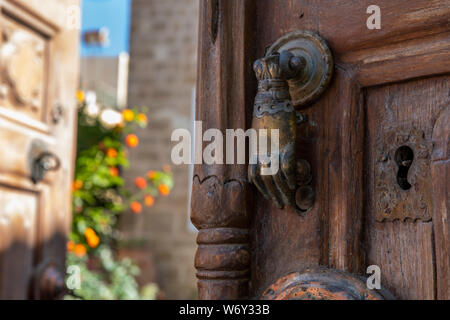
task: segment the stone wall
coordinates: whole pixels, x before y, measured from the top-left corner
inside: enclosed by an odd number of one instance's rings
[[[135,176],[144,175],[149,169],[158,170],[165,164],[171,165],[171,132],[177,128],[192,128],[192,99],[196,81],[198,12],[198,0],[133,0],[130,51],[129,93],[128,102],[130,107],[144,106],[148,108],[149,127],[137,132],[140,142],[139,147],[130,152],[131,167],[124,173],[129,185],[133,184]],[[142,268],[141,282],[156,281],[164,292],[164,297],[168,299],[196,298],[196,282],[193,262],[196,246],[195,242],[196,234],[188,220],[190,170],[188,166],[172,166],[175,186],[168,198],[159,198],[153,207],[147,208],[139,215],[128,213],[122,216],[120,223],[128,248],[123,250],[131,252]]]
[[[118,71],[119,59],[116,57],[82,57],[80,65],[80,89],[86,91],[95,91],[97,95],[97,102],[103,105],[114,107],[117,101],[116,97],[117,97],[118,76],[119,70]]]

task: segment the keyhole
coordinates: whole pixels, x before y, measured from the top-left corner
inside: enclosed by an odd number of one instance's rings
[[[412,149],[407,146],[401,146],[396,150],[395,155],[395,161],[398,166],[397,181],[400,187],[404,190],[410,190],[411,186],[407,179],[407,175],[414,158],[414,154]]]

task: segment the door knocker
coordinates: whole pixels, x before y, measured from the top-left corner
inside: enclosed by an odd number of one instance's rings
[[[266,161],[257,160],[249,165],[249,179],[263,195],[267,199],[272,200],[278,208],[283,208],[287,205],[292,206],[297,212],[302,213],[309,211],[313,207],[315,195],[311,185],[312,178],[310,164],[305,159],[296,159],[296,126],[301,124],[302,115],[298,114],[296,110],[306,107],[317,99],[324,91],[331,80],[333,69],[333,60],[331,52],[326,43],[320,36],[315,33],[307,31],[296,31],[281,38],[267,49],[265,57],[254,62],[254,69],[258,82],[258,88],[254,104],[252,128],[257,130],[262,129],[267,129],[268,140],[272,140],[272,129],[278,129],[278,154],[277,158],[279,170],[273,174],[262,174],[263,169],[271,164]]]
[[[47,150],[46,144],[39,140],[33,140],[32,144],[30,149],[28,158],[30,170],[30,178],[34,185],[43,180],[48,171],[54,171],[58,170],[61,166],[61,161],[57,155]]]

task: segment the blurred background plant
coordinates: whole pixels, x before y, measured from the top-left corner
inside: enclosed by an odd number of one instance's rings
[[[72,229],[67,246],[67,266],[78,266],[81,273],[81,287],[73,289],[72,295],[65,298],[98,299],[155,299],[158,290],[155,284],[148,284],[140,289],[135,279],[141,270],[129,259],[117,259],[115,249],[120,238],[120,233],[117,229],[117,221],[120,214],[128,210],[140,215],[144,206],[152,207],[159,196],[168,196],[173,186],[172,174],[169,166],[165,166],[162,171],[150,170],[144,176],[136,177],[134,189],[127,188],[121,175],[121,171],[129,167],[128,149],[138,147],[139,139],[133,132],[139,127],[147,127],[147,118],[143,109],[126,109],[121,112],[111,108],[101,108],[97,103],[94,93],[79,91],[77,96],[79,104],[78,114],[77,155],[75,169],[75,179],[73,183],[73,216]]]

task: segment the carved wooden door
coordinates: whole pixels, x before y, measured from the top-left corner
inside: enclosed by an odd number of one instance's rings
[[[258,127],[280,128],[280,144],[293,141],[297,165],[311,172],[311,181],[303,181],[303,191],[295,194],[294,206],[289,205],[289,189],[277,188],[279,181],[260,179],[256,170],[249,179],[247,165],[195,165],[191,219],[199,229],[197,254],[195,259],[200,299],[262,298],[267,299],[384,299],[394,297],[400,299],[448,299],[448,233],[450,58],[450,8],[448,0],[385,0],[371,1],[349,0],[326,1],[290,0],[202,0],[200,7],[199,70],[196,119],[203,121],[203,128],[231,129]],[[280,81],[280,75],[298,67],[322,72],[316,86],[309,91],[301,89],[312,77],[297,81]],[[382,290],[369,289],[366,280],[368,270],[380,269]],[[293,106],[297,116],[295,125],[283,119],[283,112],[292,112]],[[262,100],[263,124],[258,119],[258,105]],[[270,118],[272,106],[276,107],[277,122]],[[254,184],[255,180],[268,195],[267,200]],[[272,93],[283,92],[284,104]],[[291,140],[282,130],[289,130]],[[295,60],[296,54],[307,57]],[[381,29],[375,26],[379,17]],[[287,99],[284,90],[290,90]]]
[[[75,93],[78,82],[78,32],[76,27],[78,0],[1,0],[0,5],[0,139],[1,146],[0,177],[0,299],[47,299],[59,297],[64,287],[66,235],[70,229],[71,213],[71,184],[73,173],[75,117],[76,113]]]

